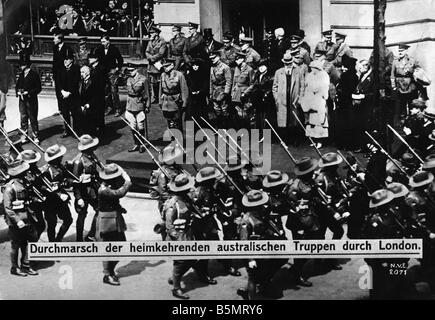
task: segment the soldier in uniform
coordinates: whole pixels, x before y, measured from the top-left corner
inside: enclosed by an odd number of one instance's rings
[[[257,190],[252,190],[243,196],[242,203],[245,208],[246,212],[243,216],[240,227],[240,238],[242,241],[255,240],[282,240],[286,238],[283,235],[284,230],[271,223],[270,211],[264,207],[269,201],[269,197],[266,192]],[[248,283],[246,289],[239,289],[238,294],[243,296],[246,300],[251,300],[255,299],[256,293],[256,286],[260,285],[260,293],[266,296],[270,296],[273,291],[271,280],[276,273],[286,261],[285,259],[248,259],[246,268],[248,275]]]
[[[223,34],[223,48],[221,48],[220,52],[221,60],[224,64],[230,67],[233,75],[236,64],[235,61],[237,52],[241,50],[241,48],[235,44],[234,43],[234,38],[230,31]]]
[[[45,210],[45,218],[47,222],[47,235],[50,242],[61,242],[73,221],[69,207],[70,196],[65,189],[66,187],[71,185],[71,179],[68,178],[67,173],[62,163],[63,157],[66,152],[66,148],[56,144],[46,149],[44,156],[44,158],[47,163],[42,169],[42,175],[50,182],[51,186],[50,188],[43,186],[42,189],[47,199]],[[56,236],[56,227],[58,218],[64,222],[62,224]]]
[[[98,146],[99,140],[88,135],[84,135],[80,137],[78,145],[79,154],[71,161],[73,174],[81,180],[74,182],[73,189],[75,201],[74,202],[75,211],[77,212],[76,231],[76,241],[79,242],[83,241],[84,223],[88,212],[88,206],[91,205],[97,215],[98,211],[97,192],[100,185],[98,178],[98,164],[94,152]],[[91,235],[87,235],[92,237],[95,235],[90,232]]]
[[[391,84],[393,91],[396,91],[397,97],[394,123],[398,125],[398,117],[403,117],[409,113],[409,106],[413,100],[418,98],[418,89],[416,81],[414,79],[413,74],[416,68],[419,67],[419,62],[408,55],[409,46],[405,44],[400,44],[398,50],[398,57],[393,60],[391,72]]]
[[[169,41],[168,48],[168,57],[174,59],[175,59],[175,70],[180,70],[182,66],[182,62],[183,62],[186,51],[187,39],[182,35],[181,34],[181,26],[175,24],[172,28],[173,38]]]
[[[77,53],[75,59],[77,64],[80,68],[85,65],[89,65],[89,57],[90,53],[91,53],[89,49],[87,49],[87,38],[85,37],[81,37],[79,40],[79,49]]]
[[[205,46],[207,54],[214,51],[218,51],[223,48],[223,44],[215,40],[214,37],[213,32],[211,28],[205,28],[203,31],[203,36],[205,41],[206,47]]]
[[[24,176],[29,169],[29,164],[21,160],[16,160],[11,163],[8,169],[8,174],[11,178],[5,187],[3,194],[3,203],[5,211],[5,220],[9,230],[9,237],[11,240],[11,266],[10,273],[17,276],[38,275],[36,271],[31,268],[28,258],[28,242],[36,242],[38,238],[34,220],[29,209],[30,199],[29,194],[24,181]],[[19,252],[21,250],[21,265],[18,264]]]
[[[167,44],[163,37],[160,36],[161,30],[157,26],[153,26],[150,31],[150,40],[148,43],[146,50],[146,57],[149,63],[148,68],[148,74],[149,74],[152,91],[152,103],[159,102],[159,87],[161,76],[161,63],[163,59],[167,56]]]
[[[29,211],[34,218],[35,222],[35,227],[38,235],[37,239],[39,239],[41,235],[44,231],[46,227],[46,224],[43,213],[46,202],[40,191],[43,185],[47,185],[43,181],[41,176],[41,172],[37,165],[38,162],[41,158],[41,154],[33,150],[24,150],[18,155],[17,160],[22,160],[28,164],[29,164],[29,169],[26,173],[23,181],[27,189],[32,200],[30,202],[28,207]]]
[[[332,40],[332,36],[333,30],[327,30],[322,32],[323,40],[318,43],[317,44],[315,48],[314,52],[320,51],[324,51],[327,59],[328,61],[332,61],[333,57],[333,53],[332,48],[333,50],[334,43]]]
[[[147,77],[138,73],[138,67],[133,64],[129,64],[128,69],[130,73],[126,86],[128,93],[125,116],[131,127],[135,129],[145,136],[145,127],[146,115],[149,111],[151,106],[151,100],[149,92],[149,83]],[[139,151],[141,154],[145,151],[143,146],[140,143],[135,136],[137,134],[132,129],[132,134],[134,143],[133,147],[127,151],[131,152]]]
[[[342,60],[344,55],[345,55],[352,58],[353,56],[352,50],[350,48],[346,42],[345,44],[345,40],[347,36],[346,34],[335,32],[335,35],[336,41],[332,49],[331,50],[333,54],[331,61],[337,68],[341,67],[343,64]],[[328,57],[328,52],[327,54],[327,59]]]
[[[97,231],[96,235],[98,240],[103,241],[126,241],[125,231],[128,229],[123,216],[127,211],[121,210],[120,199],[124,197],[132,185],[130,177],[122,168],[115,164],[109,164],[102,169],[99,173],[99,177],[102,182],[98,190],[98,204],[99,218],[97,225]],[[120,285],[119,279],[114,271],[118,261],[103,261],[103,266],[104,272],[103,283],[116,286]],[[103,224],[103,219],[105,220]]]
[[[174,69],[175,65],[175,61],[172,59],[166,58],[163,63],[163,67],[164,71],[161,76],[159,91],[159,96],[160,98],[159,105],[168,124],[168,128],[176,128],[182,130],[183,126],[182,121],[182,114],[186,109],[189,95],[189,91],[185,77],[181,72]]]
[[[245,62],[253,69],[255,70],[257,68],[259,61],[260,63],[261,58],[260,54],[252,47],[253,39],[254,38],[244,37],[240,39],[241,45],[241,51],[246,54]]]
[[[409,115],[405,119],[403,125],[403,131],[405,134],[405,138],[411,147],[418,150],[423,153],[426,153],[427,148],[430,144],[426,128],[431,123],[424,116],[424,111],[427,107],[424,101],[419,99],[415,99],[410,103],[409,110]]]
[[[301,46],[302,40],[300,36],[298,35],[291,35],[290,38],[290,43],[291,45],[289,50],[292,52],[298,50],[299,50],[298,54],[302,57],[302,61],[305,65],[309,66],[311,59],[309,52],[304,48]]]
[[[169,188],[173,196],[165,202],[164,207],[167,237],[167,241],[184,241],[195,240],[193,233],[192,226],[195,210],[192,205],[192,201],[188,194],[195,184],[195,179],[187,174],[179,174],[174,180],[169,183]],[[195,269],[201,282],[214,285],[216,281],[208,276],[204,263],[199,263],[195,260],[174,260],[173,265],[173,271],[172,278],[169,282],[173,284],[173,288],[172,293],[174,297],[181,299],[189,299],[189,296],[182,291],[180,283],[183,276],[191,267]]]
[[[219,128],[223,128],[232,127],[228,124],[230,112],[229,111],[230,94],[232,86],[232,75],[229,66],[223,63],[218,52],[211,52],[210,57],[212,62],[212,66],[210,70],[210,91],[209,98],[213,107],[216,120],[215,126]]]
[[[190,36],[187,39],[185,56],[184,57],[186,64],[191,65],[192,59],[195,58],[199,58],[205,61],[207,61],[208,56],[206,50],[206,44],[204,39],[202,35],[198,31],[199,24],[190,22],[188,24],[188,28]]]
[[[254,71],[252,67],[248,64],[247,59],[248,58],[246,54],[242,52],[238,52],[236,58],[236,62],[237,66],[235,70],[233,81],[232,94],[232,100],[233,106],[237,115],[235,121],[234,119],[234,124],[239,124],[236,126],[243,128],[249,128],[255,120],[255,111],[253,108],[252,103],[249,103],[247,97],[245,93],[248,89],[254,82]]]

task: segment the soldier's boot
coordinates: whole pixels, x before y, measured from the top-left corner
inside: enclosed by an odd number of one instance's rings
[[[131,131],[132,133],[134,144],[128,151],[129,152],[134,152],[139,151],[140,147],[140,145],[139,141],[136,137],[136,134],[133,130]]]

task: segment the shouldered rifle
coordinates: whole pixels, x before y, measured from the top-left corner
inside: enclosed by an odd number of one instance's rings
[[[80,140],[79,136],[77,134],[70,125],[65,119],[60,112],[59,115],[62,119],[65,124],[68,128],[73,134],[76,138],[78,140]]]
[[[396,160],[392,158],[384,148],[380,145],[378,141],[376,141],[366,130],[365,133],[376,146],[383,154],[385,154],[392,163],[409,179],[410,178],[406,171],[402,168],[400,164],[398,164]]]
[[[293,163],[296,164],[296,160],[291,153],[290,154],[289,148],[281,138],[277,132],[266,118],[265,121],[271,129],[275,135],[279,140],[281,145],[288,155]]]
[[[176,143],[181,149],[183,152],[183,153],[187,155],[187,153],[183,146],[173,133],[172,130],[168,128],[168,130]],[[197,167],[193,162],[192,165],[192,166],[195,170],[197,172],[199,171]]]
[[[4,137],[5,137],[6,141],[17,154],[17,155],[20,154],[19,150],[18,150],[10,139],[6,131],[1,127],[0,126],[0,131]]]
[[[364,173],[369,175],[379,186],[379,187],[383,188],[387,185],[384,183],[382,184],[377,177],[374,176],[374,174],[367,170],[358,159],[352,152],[349,152],[353,157],[358,165]]]
[[[349,162],[344,156],[341,151],[337,150],[337,153],[341,156],[343,160],[355,176],[355,179],[358,179],[358,173],[352,166]],[[343,188],[344,189],[347,196],[350,196],[350,192],[342,179],[340,179],[340,183],[342,184]],[[364,185],[367,190],[369,190],[368,186],[367,185],[363,179],[361,179],[361,183]]]
[[[161,150],[160,150],[153,145],[148,139],[143,136],[140,132],[130,125],[130,124],[125,118],[121,116],[121,120],[127,124],[135,133],[136,138],[140,140],[138,141],[144,141],[156,151],[159,153],[161,153]],[[143,145],[142,142],[141,144]]]
[[[315,149],[318,155],[322,158],[323,158],[323,156],[319,149],[317,147],[312,138],[308,135],[307,134],[306,130],[304,126],[301,121],[293,109],[292,111],[293,115],[300,126],[303,130],[307,138],[310,140],[311,144]]]
[[[424,162],[423,160],[415,151],[406,141],[395,129],[388,124],[387,125],[387,126],[401,142],[407,147],[416,158],[421,164],[424,164]]]
[[[193,116],[192,119],[194,122],[199,128],[203,133],[204,135],[207,139],[212,145],[213,149],[217,152],[218,156],[223,160],[226,161],[226,158],[221,154],[216,146],[215,142],[211,138],[200,125]]]
[[[134,135],[136,138],[145,149],[150,156],[153,161],[158,167],[168,180],[170,180],[170,176],[169,175],[166,171],[155,158],[151,151],[147,148],[143,141],[139,139],[138,135]]]

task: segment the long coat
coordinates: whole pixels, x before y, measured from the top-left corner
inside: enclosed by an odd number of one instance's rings
[[[292,127],[299,126],[291,111],[298,111],[299,100],[303,95],[305,84],[305,77],[308,69],[305,64],[300,66],[292,66],[292,73],[289,96],[291,101],[287,101],[287,79],[285,67],[278,69],[275,74],[272,90],[276,105],[277,115],[277,123],[278,127]]]

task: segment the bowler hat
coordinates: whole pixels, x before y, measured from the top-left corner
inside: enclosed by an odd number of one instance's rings
[[[301,39],[305,38],[305,31],[301,29],[299,30],[298,30],[297,34]]]
[[[282,62],[285,63],[291,63],[293,61],[293,57],[292,56],[289,52],[286,52],[283,56]]]
[[[7,171],[8,175],[12,177],[17,176],[29,170],[30,166],[28,163],[23,160],[16,160],[14,161],[8,165],[8,169]]]
[[[422,170],[430,170],[435,168],[435,154],[431,154],[426,157],[422,168],[424,169]]]
[[[122,175],[122,171],[120,167],[116,164],[115,163],[111,163],[109,164],[104,166],[103,168],[104,169],[100,171],[99,174],[100,179],[105,180],[110,180],[118,177]]]
[[[369,203],[369,207],[371,208],[375,208],[386,204],[392,201],[394,198],[393,192],[389,190],[385,189],[381,189],[376,191],[371,194],[371,198]]]
[[[242,204],[246,207],[253,207],[260,206],[266,204],[269,200],[269,196],[264,191],[256,190],[252,190],[243,196],[242,200]]]
[[[44,154],[44,158],[46,162],[50,162],[54,160],[63,156],[66,152],[66,147],[62,145],[60,146],[57,144],[56,144],[52,146],[48,148],[47,148]]]
[[[330,152],[323,155],[319,162],[319,167],[324,168],[322,167],[326,167],[338,165],[343,161],[342,157],[338,154],[333,152]]]
[[[187,191],[194,187],[195,183],[195,179],[191,176],[187,174],[183,173],[178,175],[169,183],[169,187],[170,191],[174,192],[178,192]]]
[[[233,40],[234,36],[233,35],[230,31],[226,31],[223,35],[223,40],[224,42],[227,41],[229,42]]]
[[[392,184],[387,185],[387,189],[393,193],[394,198],[398,198],[405,197],[409,192],[408,188],[404,185],[400,183],[396,182],[390,183]]]
[[[221,173],[214,167],[204,167],[197,172],[196,179],[197,183],[199,183],[217,178],[221,176]]]
[[[177,159],[183,156],[183,152],[181,148],[176,146],[170,145],[169,145],[164,148],[162,152],[159,156],[159,161],[160,161],[167,164],[171,164]]]
[[[313,171],[317,169],[319,163],[317,159],[315,159],[308,157],[304,157],[298,161],[295,166],[295,173],[297,176],[301,176]]]
[[[349,68],[355,67],[357,60],[356,58],[352,57],[349,56],[345,54],[342,58],[342,63],[344,67]]]
[[[421,171],[416,173],[409,179],[409,184],[412,188],[421,187],[429,184],[433,182],[434,178],[433,174],[429,172],[425,171]]]
[[[277,186],[282,185],[288,182],[289,180],[289,176],[285,173],[283,173],[277,170],[273,170],[269,172],[268,172],[264,178],[263,181],[263,187],[266,188],[271,188]]]
[[[89,149],[98,145],[99,143],[99,139],[96,137],[94,138],[87,134],[86,134],[84,135],[83,135],[79,138],[78,149],[80,151],[88,150]]]
[[[239,170],[243,168],[248,162],[244,159],[240,159],[239,157],[235,156],[230,156],[224,169],[224,170],[228,172]]]
[[[23,160],[29,164],[36,163],[41,159],[41,155],[40,153],[30,149],[20,152],[17,158],[21,160]]]

